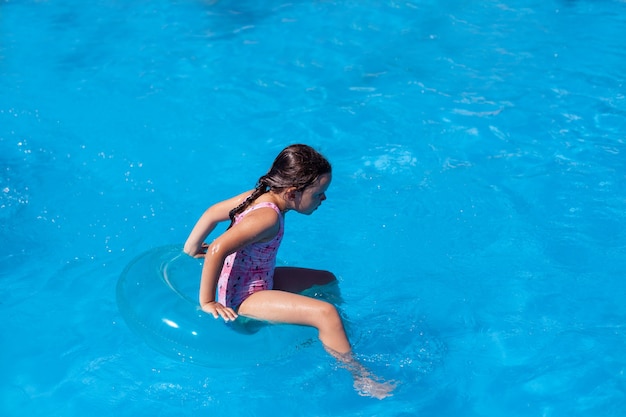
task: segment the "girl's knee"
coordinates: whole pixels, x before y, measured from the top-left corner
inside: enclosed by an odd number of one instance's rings
[[[337,309],[333,304],[326,302],[321,302],[321,305],[319,309],[319,314],[322,321],[326,326],[341,326],[343,327],[341,318]]]
[[[337,281],[336,277],[332,272],[328,271],[320,271],[320,284],[318,285],[324,285]]]
[[[318,322],[319,337],[323,344],[330,352],[334,352],[338,354],[344,354],[350,352],[351,347],[346,335],[342,320],[336,307],[330,303],[324,302],[319,309],[319,324]]]

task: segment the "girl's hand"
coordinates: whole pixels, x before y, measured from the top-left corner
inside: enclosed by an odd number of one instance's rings
[[[208,243],[203,243],[198,247],[189,247],[187,244],[183,249],[183,251],[188,255],[195,258],[201,258],[205,256],[208,247]]]
[[[226,307],[219,303],[214,301],[206,303],[202,304],[202,310],[214,316],[214,318],[222,317],[226,322],[230,321],[234,321],[238,316],[232,308]]]

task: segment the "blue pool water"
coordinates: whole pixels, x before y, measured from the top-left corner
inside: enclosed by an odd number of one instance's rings
[[[412,1],[316,2],[144,1],[0,0],[0,219],[1,232],[0,286],[0,413],[4,416],[272,415],[323,416],[622,416],[626,405],[626,306],[626,79],[626,4],[622,1]],[[345,315],[357,355],[379,376],[400,382],[393,397],[380,401],[356,395],[349,375],[315,343],[286,358],[253,366],[213,369],[174,360],[153,350],[125,323],[116,304],[115,287],[122,270],[137,256],[153,248],[182,243],[199,215],[210,203],[250,188],[285,144],[306,141],[327,155],[334,167],[334,180],[323,207],[310,217],[289,214],[280,258],[289,264],[330,269],[339,277]]]

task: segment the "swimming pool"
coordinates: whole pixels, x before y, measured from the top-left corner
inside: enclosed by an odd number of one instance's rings
[[[462,1],[352,2],[98,1],[88,4],[69,1],[0,1],[0,121],[1,316],[1,415],[188,415],[195,413],[234,415],[365,416],[435,415],[440,416],[621,416],[626,405],[625,347],[626,196],[625,2],[615,1],[489,1],[471,6]],[[349,376],[315,343],[289,358],[245,368],[214,369],[175,361],[151,349],[124,323],[115,300],[115,283],[127,263],[148,249],[182,243],[199,215],[210,203],[252,186],[282,146],[306,141],[330,157],[335,175],[324,206],[311,217],[289,215],[280,258],[290,264],[331,269],[339,277],[345,313],[357,354],[379,374],[401,382],[393,397],[380,401],[356,395]]]

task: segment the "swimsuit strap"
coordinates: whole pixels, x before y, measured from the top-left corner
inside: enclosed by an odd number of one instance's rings
[[[257,209],[266,207],[271,208],[275,210],[279,216],[282,223],[282,214],[280,210],[276,204],[271,202],[260,202],[246,209],[245,211],[238,215],[238,218],[242,218],[248,213]]]

